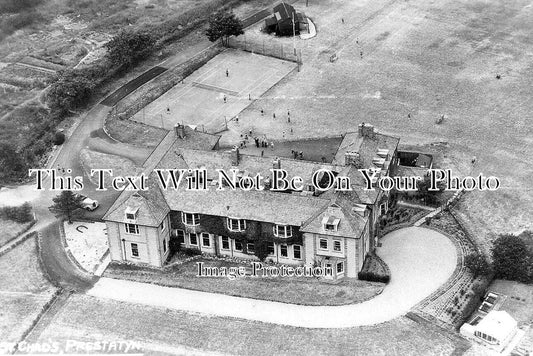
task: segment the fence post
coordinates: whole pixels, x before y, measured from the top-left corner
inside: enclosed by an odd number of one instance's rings
[[[265,55],[265,47],[264,38],[262,44],[263,42],[263,53],[261,54]]]

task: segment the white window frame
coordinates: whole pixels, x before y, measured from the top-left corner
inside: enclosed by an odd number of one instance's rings
[[[281,244],[280,247],[280,257],[288,258],[289,256],[289,249],[288,245],[284,244]],[[283,248],[285,248],[285,255],[283,255]]]
[[[275,236],[279,238],[288,238],[292,237],[292,226],[288,225],[284,225],[276,224],[273,226],[273,230],[274,236]]]
[[[299,260],[303,259],[302,258],[302,246],[300,245],[293,245],[293,258]],[[296,257],[295,252],[296,248],[298,248],[298,251],[300,255],[300,257]]]
[[[321,250],[329,250],[329,240],[325,238],[319,238],[319,239],[318,243],[319,241],[318,248]],[[321,242],[324,241],[326,242],[326,246],[327,247],[323,248]]]
[[[201,241],[202,247],[206,247],[210,248],[211,246],[211,238],[209,234],[204,232],[200,234],[201,236]],[[204,242],[205,237],[206,239],[207,237],[209,244],[206,245]]]
[[[255,252],[255,243],[251,242],[247,243],[246,242],[246,247],[248,255],[249,254],[254,254]],[[253,247],[251,250],[249,247],[251,244]]]
[[[230,241],[229,237],[223,236],[221,236],[221,249],[224,250],[230,250],[230,249],[231,244],[230,246],[231,241]],[[227,242],[227,246],[229,247],[225,248],[224,247],[224,243]]]
[[[183,244],[185,244],[185,231],[180,229],[175,229],[176,233],[176,238],[178,239],[178,243]],[[181,233],[181,237],[180,235]],[[181,242],[180,240],[181,238]]]
[[[334,241],[333,239],[333,251],[336,252],[341,252],[343,251],[342,246],[342,240],[335,239]],[[336,249],[336,245],[338,242],[339,249]]]
[[[139,247],[138,248],[138,243],[130,243],[130,248],[131,256],[134,258],[140,258]],[[135,249],[136,253],[135,255],[134,251]]]
[[[269,257],[270,256],[274,256],[275,254],[275,244],[272,242],[267,242],[267,248]],[[272,247],[271,252],[270,249],[270,244]]]
[[[200,223],[200,215],[197,213],[193,213],[183,212],[181,213],[182,223],[189,226],[198,226]],[[187,216],[190,215],[192,223],[189,223],[187,220]]]
[[[168,250],[168,241],[165,237],[163,240],[163,251],[165,254]]]
[[[344,261],[341,261],[336,263],[336,269],[335,269],[337,274],[344,274]],[[341,271],[339,271],[339,266],[341,266]]]
[[[189,244],[192,246],[199,246],[198,235],[199,234],[194,233],[190,233],[188,234],[189,236]],[[193,244],[191,238],[192,235],[195,235],[196,239],[196,244]]]
[[[131,222],[136,222],[138,214],[138,208],[135,208],[127,207],[124,214],[126,221]],[[130,215],[131,217],[127,216]]]
[[[164,232],[166,228],[166,222],[165,220],[167,219],[165,219],[161,222],[160,227],[160,232]]]
[[[233,232],[241,232],[245,230],[246,228],[246,220],[244,219],[242,219],[230,218],[228,216],[227,221],[227,229]],[[233,229],[232,225],[233,224],[231,223],[236,221],[237,223],[237,229]]]
[[[139,225],[138,224],[126,223],[125,224],[125,230],[126,234],[137,235],[141,234],[140,233]],[[130,229],[132,228],[133,226],[133,229]],[[133,233],[132,231],[133,230]]]

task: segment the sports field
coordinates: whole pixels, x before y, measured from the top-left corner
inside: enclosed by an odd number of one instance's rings
[[[337,135],[346,131],[354,131],[361,122],[371,123],[382,131],[401,137],[401,143],[420,145],[445,142],[444,164],[462,176],[481,173],[500,177],[502,188],[495,192],[477,192],[466,195],[462,209],[470,222],[479,227],[479,238],[491,239],[498,233],[533,229],[533,169],[530,161],[533,156],[533,64],[533,5],[531,0],[504,1],[438,0],[432,1],[406,0],[309,1],[309,7],[304,0],[294,3],[295,8],[305,12],[316,24],[317,36],[309,40],[296,39],[296,47],[302,49],[303,64],[301,72],[293,72],[242,113],[238,125],[230,124],[229,131],[224,133],[221,144],[233,142],[250,125],[258,135],[267,135],[272,141]],[[247,44],[277,41],[289,45],[294,41],[290,38],[276,39],[261,33],[259,24],[245,31]],[[272,112],[285,113],[288,108],[291,114],[291,122],[272,118]],[[262,107],[266,116],[258,121],[257,113]],[[447,117],[442,124],[434,123],[442,114]],[[338,58],[334,63],[329,60],[335,52]],[[471,159],[477,157],[476,164],[472,168]]]
[[[190,125],[196,125],[210,132],[218,132],[224,129],[226,121],[231,122],[244,109],[289,73],[297,67],[295,63],[235,50],[228,49],[211,60],[205,65],[139,112],[131,119],[163,128],[170,129],[178,122]]]

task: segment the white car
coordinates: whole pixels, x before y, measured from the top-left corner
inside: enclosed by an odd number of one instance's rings
[[[99,205],[97,201],[80,194],[77,195],[83,200],[81,200],[81,204],[82,208],[88,210],[88,211],[92,211],[98,208]]]

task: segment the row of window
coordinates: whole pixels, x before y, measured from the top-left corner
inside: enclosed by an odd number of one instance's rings
[[[139,225],[131,223],[126,223],[125,226],[125,232],[129,234],[132,234],[139,235]],[[160,225],[159,228],[162,233],[166,228],[166,224],[165,220],[163,220]]]
[[[226,220],[227,228],[231,231],[236,232],[240,232],[245,231],[246,227],[246,220],[244,219],[227,218]],[[182,223],[189,226],[198,226],[200,223],[200,218],[199,214],[195,213],[188,213],[182,212],[181,215]],[[292,226],[282,225],[274,225],[273,232],[276,237],[287,238],[292,237]]]
[[[209,234],[204,232],[200,234],[192,233],[188,234],[190,246],[199,246],[199,241],[201,241],[201,247],[211,248],[211,239]],[[298,245],[292,245],[293,255],[293,259],[302,259],[302,246]],[[221,238],[221,250],[230,250],[231,238],[223,236]],[[235,251],[240,252],[244,252],[244,243],[234,239],[233,246]],[[280,257],[289,257],[289,245],[280,245]],[[182,230],[176,230],[176,235],[180,244],[185,244],[185,232]],[[246,251],[251,254],[255,252],[255,244],[252,242],[246,242]],[[269,255],[275,256],[274,243],[270,242],[267,245]]]
[[[319,249],[324,250],[329,250],[330,248],[329,241],[330,240],[321,238],[320,240],[319,238]],[[342,241],[340,240],[333,240],[333,251],[336,252],[342,252]]]

